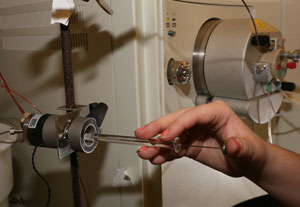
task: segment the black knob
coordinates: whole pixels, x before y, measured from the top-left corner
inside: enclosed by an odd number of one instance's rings
[[[281,85],[281,89],[284,91],[290,91],[290,92],[294,91],[296,87],[295,83],[289,82],[282,82]]]

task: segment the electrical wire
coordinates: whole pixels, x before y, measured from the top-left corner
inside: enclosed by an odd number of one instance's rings
[[[0,132],[0,135],[6,134],[11,132],[9,130],[7,131]]]
[[[90,204],[87,193],[83,180],[80,174],[79,174],[81,186],[82,186],[82,190],[83,190],[87,205],[87,207],[90,207]]]
[[[28,99],[17,92],[9,88],[9,91],[13,93],[21,98],[29,104],[40,113],[42,113],[35,104],[34,104],[28,100]],[[7,88],[2,84],[0,84],[0,87],[5,88]]]
[[[49,207],[50,205],[51,194],[51,190],[50,186],[48,182],[39,172],[36,168],[35,165],[34,159],[38,146],[35,146],[32,154],[32,166],[34,171],[43,181],[46,184],[48,192],[48,197],[46,202],[45,207]]]
[[[255,21],[253,17],[249,8],[249,7],[245,1],[246,0],[241,0],[248,12],[251,20],[254,27],[256,39],[258,47],[260,47],[260,41],[259,43],[258,33]]]
[[[6,119],[5,121],[10,125],[14,127],[19,127],[17,125]]]
[[[3,76],[1,72],[0,73],[0,77],[1,81],[5,87],[5,88],[11,97],[18,108],[20,110],[21,114],[24,114],[25,112],[15,98],[10,90],[10,89]]]
[[[266,97],[266,95],[267,95],[269,102],[271,106],[272,110],[275,116],[278,113],[276,112],[271,99],[270,92],[266,93],[262,84],[260,84],[261,88],[261,89]],[[273,144],[272,131],[272,126],[271,119],[268,123],[268,141],[272,144]]]
[[[268,123],[268,139],[269,143],[273,144],[272,131],[272,126],[271,119]]]

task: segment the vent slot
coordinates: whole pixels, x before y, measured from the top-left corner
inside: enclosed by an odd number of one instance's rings
[[[84,24],[85,20],[85,6],[83,5],[80,5],[76,6],[73,12],[73,13],[70,18],[70,24]]]

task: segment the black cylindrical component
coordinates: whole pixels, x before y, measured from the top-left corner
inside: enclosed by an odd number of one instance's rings
[[[26,134],[26,137],[30,144],[34,146],[44,147],[45,145],[44,141],[43,140],[43,134],[44,126],[46,121],[49,117],[51,115],[47,114],[35,114],[35,115],[31,117],[26,125],[23,125],[23,130]]]
[[[291,82],[282,82],[281,85],[281,89],[284,91],[290,91],[291,92],[295,90],[296,88],[296,84]]]

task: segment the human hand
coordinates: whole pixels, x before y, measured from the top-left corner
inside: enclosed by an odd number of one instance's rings
[[[150,139],[161,133],[160,141],[171,141],[177,137],[180,137],[182,143],[189,145],[198,145],[216,147],[222,148],[225,143],[227,153],[223,154],[221,150],[209,149],[205,148],[187,147],[183,148],[179,153],[166,149],[150,147],[143,147],[138,150],[138,154],[141,158],[150,160],[154,164],[160,164],[185,156],[193,159],[222,172],[231,176],[250,176],[257,173],[256,171],[263,167],[265,154],[265,142],[255,135],[239,118],[223,101],[217,101],[191,108],[187,108],[176,111],[158,119],[135,131],[136,136],[141,139]]]

